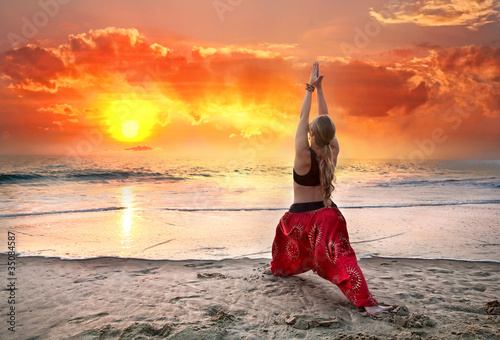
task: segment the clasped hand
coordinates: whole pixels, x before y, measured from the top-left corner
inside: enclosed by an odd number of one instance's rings
[[[311,74],[309,84],[315,87],[316,88],[321,88],[321,86],[322,80],[324,76],[319,74],[319,66],[318,62],[315,62],[312,67],[311,72]]]

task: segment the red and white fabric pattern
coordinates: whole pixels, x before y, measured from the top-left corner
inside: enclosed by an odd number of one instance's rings
[[[287,276],[302,273],[312,269],[321,277],[337,285],[349,300],[358,307],[373,306],[378,304],[369,291],[365,279],[359,266],[354,251],[349,242],[345,219],[337,207],[327,207],[307,212],[297,213],[287,212],[282,216],[276,229],[276,233],[272,248],[272,255],[271,270],[275,276]]]

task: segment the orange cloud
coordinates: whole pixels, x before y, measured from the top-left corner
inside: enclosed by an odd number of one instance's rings
[[[427,56],[403,59],[398,63],[392,63],[385,66],[395,71],[408,73],[412,75],[406,82],[415,86],[415,105],[408,104],[408,109],[396,107],[389,112],[386,120],[360,120],[346,119],[342,128],[350,131],[351,138],[355,137],[358,143],[364,139],[363,134],[369,131],[371,143],[364,146],[367,153],[376,146],[381,150],[399,150],[399,154],[406,158],[416,155],[434,158],[479,158],[484,157],[493,158],[497,157],[491,146],[500,144],[500,131],[497,127],[500,123],[500,84],[499,80],[500,70],[500,49],[483,46],[466,46],[453,48],[439,48],[435,50],[428,50]],[[424,92],[421,85],[425,83],[426,101],[422,104]],[[382,142],[392,139],[392,144]]]
[[[62,60],[50,50],[29,44],[26,46],[13,50],[7,51],[3,57],[2,67],[1,72],[8,80],[12,81],[12,86],[17,89],[24,89],[34,91],[38,91],[57,92],[57,85],[56,81],[58,77],[66,75],[67,70]]]
[[[500,12],[495,0],[425,0],[421,1],[393,1],[389,7],[389,11],[391,15],[379,13],[371,9],[369,14],[377,20],[385,24],[412,23],[421,26],[466,26],[468,29],[475,30],[484,25],[496,21],[500,16]]]
[[[136,29],[109,28],[69,36],[68,44],[53,48],[30,46],[8,52],[4,57],[4,74],[11,83],[8,87],[15,91],[24,91],[25,95],[35,92],[42,92],[59,95],[63,101],[68,90],[88,100],[79,107],[74,104],[53,104],[37,109],[41,113],[64,114],[76,114],[108,131],[111,136],[118,136],[122,129],[119,125],[122,120],[137,120],[139,125],[160,135],[160,129],[175,120],[185,121],[191,124],[210,124],[216,130],[228,131],[226,137],[234,133],[245,138],[262,134],[262,126],[270,126],[280,133],[288,129],[287,120],[296,89],[292,82],[292,65],[284,60],[277,52],[240,46],[206,47],[193,46],[190,55],[180,55],[174,48],[156,43],[148,43],[145,37]],[[147,103],[151,110],[137,118],[137,110],[117,111],[114,107],[124,107],[123,103]],[[11,71],[16,64],[22,66],[17,72]],[[43,65],[43,72],[37,69]],[[151,133],[143,133],[144,138]]]
[[[403,108],[407,114],[428,100],[427,88],[424,81],[415,86],[409,81],[416,73],[404,70],[395,70],[391,67],[378,66],[368,63],[354,60],[349,62],[335,61],[326,64],[325,73],[331,79],[333,101],[348,114],[353,116],[382,117],[387,116],[392,109]]]
[[[417,82],[425,81],[431,89],[432,106],[437,106],[441,103],[459,102],[464,104],[465,98],[473,98],[478,114],[490,117],[496,117],[500,116],[499,104],[500,90],[498,79],[500,72],[500,49],[486,46],[476,46],[475,45],[452,48],[443,48],[436,50],[431,50],[428,56],[415,59],[397,67],[416,73],[412,81]]]
[[[169,145],[181,148],[191,143],[197,148],[205,143],[223,144],[236,147],[244,142],[266,139],[275,145],[293,138],[310,65],[298,64],[288,52],[296,45],[259,44],[259,48],[233,45],[213,46],[196,43],[186,52],[178,52],[176,44],[150,42],[136,29],[108,28],[70,36],[67,44],[53,48],[30,45],[9,51],[2,55],[2,77],[8,84],[1,91],[0,103],[7,113],[0,118],[0,122],[10,133],[10,140],[21,137],[21,129],[34,138],[63,142],[81,134],[82,129],[99,127],[107,136],[106,143],[131,142],[156,146]],[[423,138],[438,126],[451,134],[460,129],[459,143],[480,136],[490,141],[500,141],[499,133],[493,128],[500,118],[500,49],[486,46],[445,47],[421,45],[385,51],[379,57],[379,61],[321,56],[321,71],[325,76],[325,91],[330,111],[347,146],[342,150],[356,150],[358,156],[373,152],[372,145],[377,145],[378,154],[388,158],[395,144],[403,149],[410,147],[416,138]],[[137,141],[121,135],[127,128],[124,123],[129,125],[128,134],[136,136]]]
[[[193,53],[199,54],[201,57],[205,57],[210,56],[217,54],[222,55],[236,55],[238,54],[247,56],[250,55],[254,56],[256,58],[273,58],[281,56],[279,53],[266,50],[254,49],[249,48],[230,45],[219,48],[215,48],[211,47],[205,48],[197,46],[192,47]]]
[[[68,104],[51,104],[47,107],[42,107],[37,110],[37,111],[42,112],[49,112],[55,114],[69,116],[78,116],[78,114],[79,110],[75,108]]]

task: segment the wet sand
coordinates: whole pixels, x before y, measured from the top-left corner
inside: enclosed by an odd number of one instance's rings
[[[278,222],[286,210],[243,211],[173,211],[159,210],[155,213],[132,209],[125,209],[84,213],[52,214],[1,219],[0,232],[13,231],[16,235],[16,251],[24,254],[46,256],[61,256],[67,258],[89,258],[101,256],[180,260],[187,259],[260,258],[271,256],[271,248]],[[359,257],[365,254],[392,257],[435,258],[500,261],[500,227],[500,210],[498,204],[469,205],[393,208],[340,209],[347,221],[350,242]]]
[[[393,312],[370,316],[351,304],[336,286],[310,272],[291,277],[282,278],[263,273],[270,260],[248,259],[213,261],[165,261],[111,258],[101,258],[86,260],[62,260],[55,258],[27,257],[16,260],[15,323],[15,334],[8,330],[7,316],[10,306],[7,302],[8,293],[5,289],[0,306],[1,319],[0,334],[2,339],[265,339],[500,339],[500,308],[493,301],[500,299],[500,263],[374,258],[359,261],[371,291],[380,303],[400,306]],[[1,255],[1,273],[7,273],[7,256]]]

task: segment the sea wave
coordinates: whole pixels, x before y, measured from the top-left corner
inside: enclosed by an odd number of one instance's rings
[[[383,187],[406,186],[442,186],[449,185],[468,186],[485,187],[496,188],[500,188],[500,177],[481,177],[479,178],[473,178],[455,179],[451,178],[436,180],[392,180],[374,185],[376,187]]]
[[[43,177],[42,175],[34,174],[0,174],[0,184],[3,183],[14,183],[24,181],[29,181],[39,179]]]
[[[164,173],[152,172],[128,171],[105,171],[101,172],[85,172],[65,174],[65,179],[76,180],[104,180],[125,179],[142,178],[146,178],[156,180],[174,180],[174,181],[187,179],[184,177],[180,177]]]
[[[118,170],[114,171],[82,171],[63,174],[50,174],[22,173],[0,174],[0,185],[5,184],[13,184],[36,183],[54,180],[75,182],[90,182],[114,180],[118,180],[141,181],[145,180],[160,181],[175,181],[186,180],[188,177],[179,176],[166,173],[154,172],[128,171],[123,171]]]
[[[372,209],[395,208],[443,206],[469,205],[492,204],[500,204],[500,200],[485,200],[481,201],[448,202],[437,202],[398,204],[388,205],[365,205],[343,206],[339,206],[339,209]],[[252,211],[285,211],[289,210],[289,207],[232,207],[210,208],[195,208],[173,207],[169,207],[165,208],[159,208],[159,210],[169,211],[190,212],[201,212],[205,211],[210,212],[216,211],[225,212]],[[87,209],[67,210],[46,211],[6,214],[0,214],[0,218],[10,218],[30,216],[57,214],[80,213],[107,211],[127,209],[127,207],[118,206],[116,207],[108,207]]]
[[[463,205],[486,204],[500,204],[500,200],[484,200],[480,201],[475,201],[453,202],[430,202],[401,204],[385,205],[367,205],[345,206],[339,206],[339,209],[349,209],[380,208],[400,208],[413,207],[436,206],[448,206]],[[268,207],[248,208],[244,207],[238,208],[182,208],[170,207],[172,208],[162,208],[162,210],[173,211],[195,212],[196,211],[261,211],[288,210],[290,207]]]
[[[77,213],[92,212],[99,212],[104,211],[119,210],[126,209],[126,207],[105,207],[103,208],[84,209],[72,210],[65,210],[53,211],[31,212],[24,213],[6,214],[0,214],[0,218],[23,217],[28,216],[45,215],[56,214]]]

